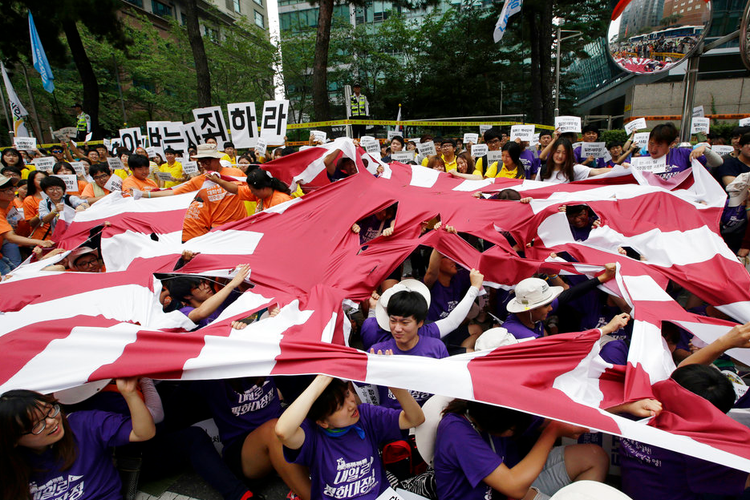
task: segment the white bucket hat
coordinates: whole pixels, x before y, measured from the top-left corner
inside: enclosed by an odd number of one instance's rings
[[[581,480],[570,484],[562,488],[549,499],[552,500],[598,500],[602,499],[611,500],[631,500],[631,497],[612,487],[606,484],[590,480]]]
[[[489,329],[480,335],[475,344],[475,351],[482,351],[491,350],[502,346],[518,344],[520,341],[504,327],[497,327]]]
[[[210,144],[201,144],[197,146],[196,154],[192,155],[190,159],[213,158],[220,159],[225,155],[222,153],[217,151],[216,145]]]
[[[557,286],[550,287],[545,280],[537,278],[527,278],[518,283],[515,288],[515,296],[507,305],[507,311],[510,313],[518,313],[531,310],[549,304],[564,291],[563,287]]]
[[[426,285],[419,281],[414,279],[405,279],[387,290],[381,295],[376,306],[376,317],[379,327],[387,331],[390,331],[389,315],[387,311],[388,302],[393,294],[402,291],[407,291],[419,293],[423,296],[429,309],[431,301],[431,295],[429,290]]]

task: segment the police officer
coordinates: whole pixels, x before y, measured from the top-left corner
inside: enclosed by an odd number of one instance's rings
[[[82,142],[85,141],[86,135],[91,132],[91,120],[90,116],[83,111],[81,104],[76,103],[73,107],[76,113],[76,141]]]
[[[351,95],[350,106],[350,117],[353,119],[367,119],[369,112],[369,104],[366,97],[361,94],[361,87],[359,83],[355,83],[353,86],[353,94]],[[365,134],[366,130],[366,125],[352,125],[352,130],[354,138],[359,138]]]

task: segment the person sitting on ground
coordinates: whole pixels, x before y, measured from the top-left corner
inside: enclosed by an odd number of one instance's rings
[[[121,499],[121,480],[112,462],[111,447],[149,440],[156,434],[153,419],[137,390],[137,378],[117,379],[117,387],[125,399],[129,409],[130,417],[99,411],[79,411],[67,416],[62,412],[59,403],[53,397],[26,390],[12,390],[0,395],[0,426],[3,438],[0,442],[3,465],[0,469],[0,491],[4,499],[28,499],[46,497],[48,491],[59,491],[60,484],[66,486],[64,491],[48,498],[70,498],[70,494],[86,494],[84,498]]]
[[[59,216],[64,212],[66,206],[75,211],[82,211],[90,207],[87,202],[79,197],[66,194],[65,183],[60,177],[49,176],[42,179],[40,184],[43,192],[47,195],[47,199],[43,201],[39,204],[39,218],[43,224],[49,224],[49,232],[54,233]]]
[[[479,500],[493,497],[493,492],[498,492],[511,498],[524,499],[546,499],[571,482],[582,480],[605,481],[609,466],[609,457],[602,448],[594,444],[577,444],[566,446],[554,446],[560,437],[576,438],[588,429],[556,421],[547,422],[532,448],[524,455],[517,437],[521,436],[530,437],[539,430],[542,420],[519,411],[477,402],[454,399],[442,412],[442,419],[438,425],[434,454],[435,477],[439,499]]]
[[[145,193],[151,198],[151,191],[157,191],[159,188],[155,181],[149,178],[150,172],[150,167],[148,158],[140,154],[133,154],[128,157],[127,163],[132,174],[125,179],[122,184],[122,195],[126,197],[132,195],[135,190]]]
[[[284,447],[284,455],[287,461],[309,466],[311,475],[311,498],[318,500],[344,500],[351,499],[374,500],[390,486],[387,479],[379,451],[380,445],[403,438],[400,431],[421,425],[424,421],[424,413],[409,392],[403,389],[390,388],[403,410],[397,410],[364,404],[357,405],[354,391],[347,382],[324,375],[318,375],[308,387],[283,413],[276,424],[275,432]]]

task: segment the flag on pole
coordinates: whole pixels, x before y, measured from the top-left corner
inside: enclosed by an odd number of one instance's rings
[[[28,113],[23,106],[15,92],[4,65],[0,60],[0,68],[2,71],[2,75],[8,97],[9,105],[14,123],[14,135],[17,137],[29,137],[30,135],[24,124],[23,116],[28,116]]]
[[[401,104],[399,103],[398,111],[396,121],[401,121]],[[397,131],[403,131],[404,129],[405,128],[401,125],[397,125],[396,128]]]
[[[500,42],[505,32],[509,17],[521,11],[522,0],[505,0],[500,16],[495,26],[493,37],[496,43]]]
[[[39,36],[35,26],[31,12],[29,12],[28,15],[30,36],[31,42],[33,62],[33,66],[40,74],[43,82],[43,86],[46,91],[52,93],[54,90],[54,78]]]

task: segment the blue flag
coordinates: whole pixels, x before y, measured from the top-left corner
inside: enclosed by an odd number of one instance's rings
[[[29,12],[28,15],[33,61],[33,66],[40,74],[43,82],[43,86],[45,90],[51,93],[54,91],[54,78],[40,39],[33,20],[31,12]]]

